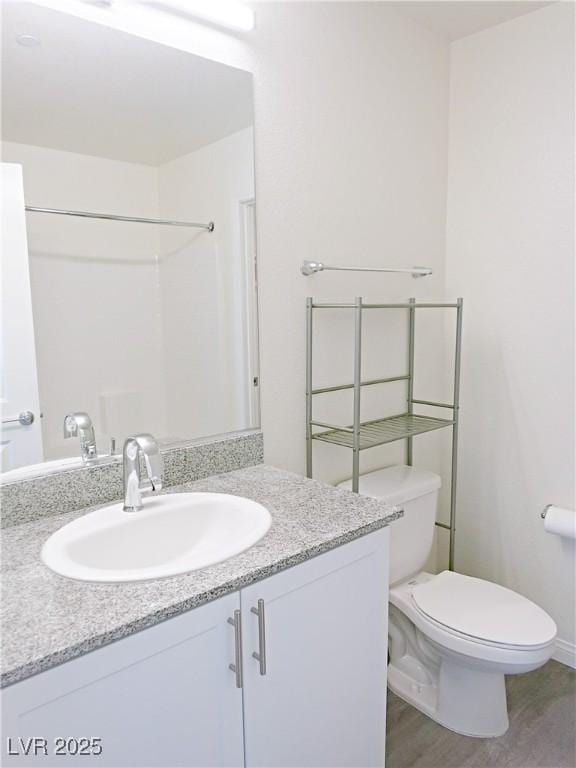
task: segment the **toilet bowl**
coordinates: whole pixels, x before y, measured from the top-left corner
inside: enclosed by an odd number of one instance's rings
[[[513,591],[488,581],[448,571],[433,575],[422,570],[432,545],[440,478],[433,473],[405,466],[393,466],[360,477],[360,492],[403,507],[405,516],[391,525],[391,541],[388,686],[396,694],[442,725],[461,734],[478,737],[501,736],[508,728],[505,675],[527,672],[538,668],[551,658],[555,647],[556,625],[546,612],[526,598]],[[345,481],[340,487],[351,487],[350,481]]]

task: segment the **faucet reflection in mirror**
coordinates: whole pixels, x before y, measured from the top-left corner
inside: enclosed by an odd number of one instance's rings
[[[124,442],[123,456],[124,511],[131,512],[142,509],[142,495],[152,493],[162,489],[162,480],[163,462],[156,439],[151,434],[143,433],[129,438]],[[140,461],[142,457],[147,475],[147,480],[142,480]]]
[[[88,413],[84,412],[76,412],[66,415],[64,421],[64,438],[80,437],[81,458],[84,463],[89,464],[97,463],[98,458],[95,435],[92,421]]]

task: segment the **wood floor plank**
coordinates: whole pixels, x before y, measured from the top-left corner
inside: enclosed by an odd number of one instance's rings
[[[387,768],[576,768],[576,670],[551,660],[543,667],[531,673],[508,677],[507,685],[510,726],[506,734],[496,739],[479,739],[458,735],[437,724],[390,692],[388,698]]]

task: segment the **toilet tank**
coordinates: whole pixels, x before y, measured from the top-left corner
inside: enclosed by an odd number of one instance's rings
[[[390,524],[390,583],[394,584],[422,570],[432,548],[439,490],[441,486],[441,478],[433,472],[399,464],[359,476],[359,492],[403,509],[404,516]],[[351,489],[352,481],[348,480],[339,484],[339,487]]]

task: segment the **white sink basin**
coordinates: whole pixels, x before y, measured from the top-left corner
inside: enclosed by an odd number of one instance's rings
[[[271,516],[265,507],[251,500],[231,495],[212,493],[177,493],[145,498],[142,511],[124,512],[122,503],[104,507],[75,520],[54,533],[44,544],[41,555],[45,565],[63,576],[84,581],[113,583],[146,580],[172,576],[199,569],[227,559],[249,548],[264,536],[271,524]]]

